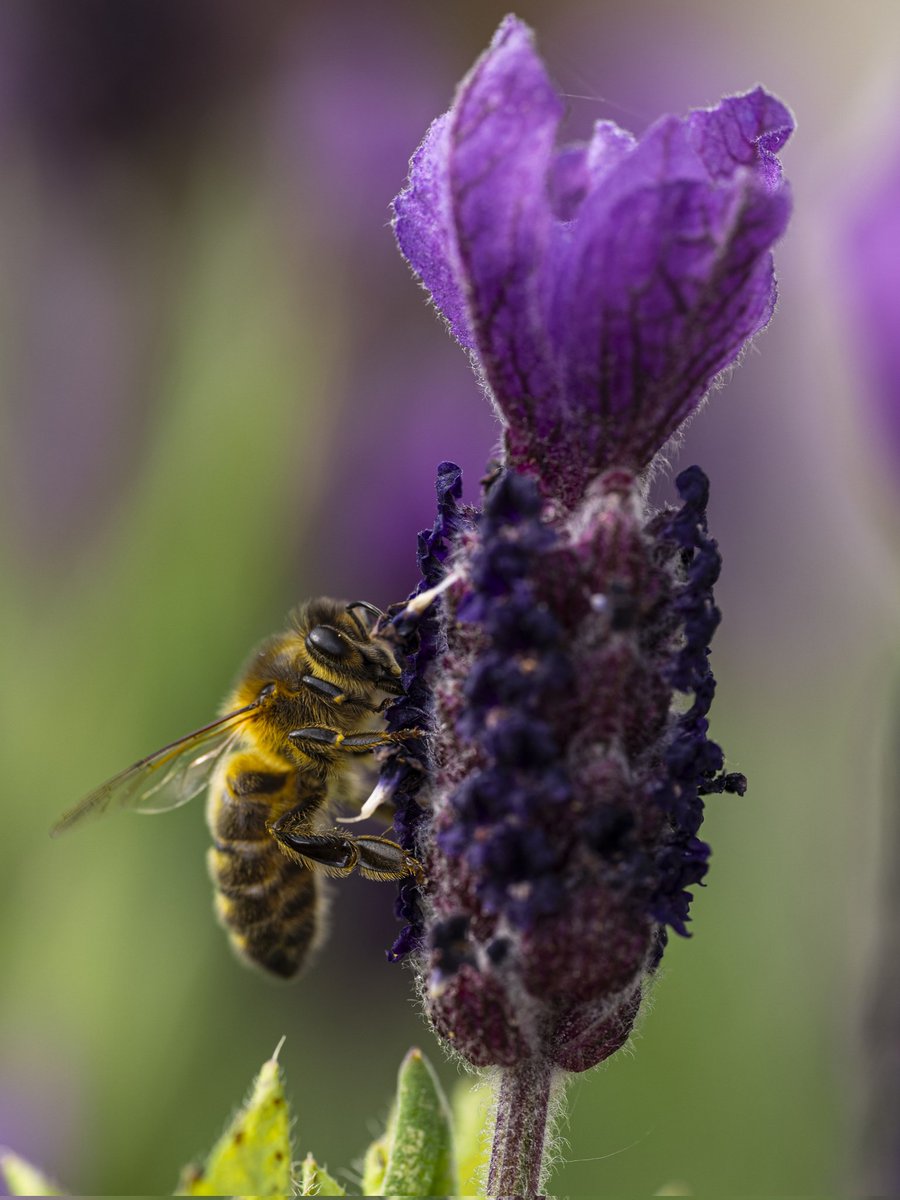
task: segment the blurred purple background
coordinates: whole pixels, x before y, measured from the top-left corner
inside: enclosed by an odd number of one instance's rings
[[[301,596],[323,592],[387,604],[415,586],[415,532],[432,521],[434,467],[445,457],[461,462],[471,500],[498,429],[462,354],[427,307],[391,241],[388,204],[405,179],[407,159],[507,10],[505,4],[336,3],[327,7],[267,0],[10,0],[0,8],[0,251],[2,258],[0,506],[6,785],[0,867],[0,1143],[9,1142],[80,1191],[166,1191],[183,1163],[206,1148],[281,1033],[302,1145],[336,1168],[360,1153],[386,1106],[398,1059],[413,1041],[440,1057],[410,1002],[411,978],[382,959],[394,931],[390,889],[354,881],[339,890],[328,949],[297,988],[279,991],[235,966],[210,915],[203,822],[196,806],[159,821],[126,820],[50,845],[45,832],[59,811],[108,774],[209,718],[245,653]],[[606,117],[638,133],[654,119],[763,83],[794,109],[799,129],[783,156],[797,204],[792,229],[776,253],[781,298],[775,319],[669,456],[679,468],[698,461],[712,478],[711,526],[724,552],[714,731],[752,782],[747,800],[718,802],[709,822],[715,858],[689,943],[675,946],[633,1055],[574,1084],[569,1163],[553,1181],[556,1191],[648,1193],[681,1178],[696,1192],[805,1193],[862,1189],[855,1122],[872,1084],[860,1033],[886,923],[878,901],[890,720],[887,699],[896,669],[900,205],[887,189],[900,159],[900,8],[891,0],[743,4],[527,0],[515,10],[536,28],[542,53],[571,108],[569,137]],[[653,495],[670,495],[662,472]]]

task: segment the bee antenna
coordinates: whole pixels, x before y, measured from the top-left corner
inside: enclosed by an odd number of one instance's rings
[[[347,611],[358,608],[362,608],[370,613],[380,619],[385,619],[386,613],[372,603],[365,601],[355,601],[347,604]]]
[[[346,607],[346,611],[354,621],[362,636],[368,638],[370,635],[370,630],[366,629],[354,610],[360,608],[375,616],[377,621],[386,619],[386,614],[376,606],[366,601],[355,601],[350,603]]]

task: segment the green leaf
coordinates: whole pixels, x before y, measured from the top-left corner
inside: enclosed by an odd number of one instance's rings
[[[301,1171],[301,1195],[306,1196],[320,1195],[325,1196],[346,1196],[346,1190],[323,1168],[317,1163],[311,1153],[307,1155],[302,1164]]]
[[[494,1100],[491,1088],[482,1082],[474,1083],[468,1078],[460,1081],[453,1093],[453,1123],[460,1196],[483,1196],[490,1155],[490,1134],[488,1124]]]
[[[69,1194],[47,1178],[41,1171],[19,1156],[9,1150],[3,1149],[0,1153],[0,1168],[8,1193],[13,1196],[56,1196]]]
[[[237,1113],[214,1147],[202,1168],[188,1167],[182,1174],[176,1195],[217,1195],[247,1196],[292,1195],[290,1119],[284,1092],[282,1073],[276,1059],[280,1044],[273,1057],[264,1064],[254,1083],[249,1099]]]
[[[388,1137],[387,1133],[371,1144],[365,1154],[362,1178],[362,1195],[367,1196],[381,1196],[385,1194],[383,1188],[388,1159]]]
[[[433,1069],[418,1049],[413,1049],[406,1056],[399,1071],[397,1093],[386,1136],[387,1159],[381,1194],[392,1196],[445,1196],[458,1194],[453,1149],[450,1110]]]

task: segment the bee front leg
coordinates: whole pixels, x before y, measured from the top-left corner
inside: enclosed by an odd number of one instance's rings
[[[320,698],[325,700],[335,705],[351,705],[361,707],[373,712],[381,711],[383,704],[377,706],[369,702],[365,697],[351,693],[315,675],[306,675],[301,678],[301,683]]]

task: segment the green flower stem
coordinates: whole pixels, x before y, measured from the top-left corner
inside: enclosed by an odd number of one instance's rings
[[[549,1112],[555,1073],[551,1064],[543,1059],[534,1058],[501,1071],[496,1121],[489,1169],[487,1191],[491,1197],[515,1196],[530,1200],[539,1195],[545,1172],[544,1158]]]

